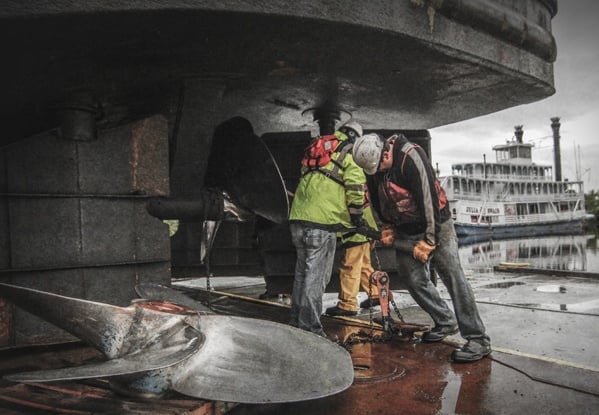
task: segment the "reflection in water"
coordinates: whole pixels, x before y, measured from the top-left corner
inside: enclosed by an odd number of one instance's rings
[[[372,414],[474,414],[493,413],[493,406],[496,401],[490,388],[491,370],[493,362],[490,358],[469,365],[452,364],[448,356],[453,347],[439,343],[435,344],[414,343],[395,338],[392,342],[363,344],[364,349],[355,348],[351,355],[354,362],[359,361],[374,369],[373,377],[368,381],[358,379],[350,388],[338,394],[315,400],[267,405],[252,405],[242,404],[227,412],[232,415],[323,415]],[[404,372],[402,376],[388,377],[383,380],[377,376],[390,371],[389,367],[400,367]],[[496,385],[497,394],[504,395],[503,381]],[[505,383],[506,387],[513,388],[511,381]],[[338,337],[343,338],[344,333],[340,332]],[[334,331],[329,329],[327,333]]]
[[[549,285],[544,285],[536,287],[535,290],[540,292],[553,293],[564,293],[568,290],[562,285],[551,284]]]
[[[576,271],[599,272],[599,257],[597,252],[596,243],[597,235],[557,235],[532,238],[525,238],[481,241],[473,243],[467,240],[460,240],[459,254],[463,267],[480,271],[492,271],[493,267],[503,262],[525,264],[532,268],[569,271]]]

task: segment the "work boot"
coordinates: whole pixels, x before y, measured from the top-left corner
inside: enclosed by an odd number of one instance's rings
[[[325,314],[331,316],[355,316],[357,315],[357,311],[345,310],[341,309],[337,306],[333,306],[335,307],[330,307],[325,310]]]
[[[422,338],[423,342],[433,343],[442,341],[446,337],[450,335],[454,334],[458,332],[458,328],[454,325],[455,326],[436,326],[427,332],[423,333]]]
[[[380,301],[379,298],[369,298],[363,301],[359,304],[360,308],[366,308],[375,307],[380,305]]]
[[[464,345],[459,349],[454,350],[452,353],[451,358],[454,362],[463,363],[468,363],[477,361],[489,355],[492,351],[489,340],[483,339],[471,339]]]

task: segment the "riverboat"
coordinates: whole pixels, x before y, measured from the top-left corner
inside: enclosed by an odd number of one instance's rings
[[[523,143],[523,126],[515,126],[515,136],[504,144],[495,145],[496,161],[487,163],[485,158],[480,162],[452,164],[452,174],[442,178],[442,184],[447,194],[458,237],[487,236],[502,237],[534,235],[569,234],[582,232],[583,221],[586,215],[584,203],[584,190],[582,181],[561,180],[561,162],[559,158],[559,118],[552,118],[554,135],[556,175],[553,179],[553,166],[537,164],[532,161],[533,143]]]

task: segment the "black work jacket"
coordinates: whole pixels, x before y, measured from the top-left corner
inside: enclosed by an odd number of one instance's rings
[[[431,164],[425,152],[420,146],[416,146],[403,137],[399,137],[395,142],[393,149],[393,163],[388,172],[380,172],[373,176],[369,176],[369,185],[372,195],[372,205],[380,218],[384,220],[380,207],[379,185],[386,180],[390,180],[394,183],[410,191],[419,211],[419,220],[409,223],[393,223],[396,233],[412,236],[423,234],[422,238],[432,245],[436,245],[439,224],[448,220],[451,216],[448,203],[441,211],[439,207],[439,197],[435,185],[435,174]]]

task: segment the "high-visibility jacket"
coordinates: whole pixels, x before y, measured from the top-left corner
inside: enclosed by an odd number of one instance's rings
[[[317,169],[302,167],[302,174],[292,202],[289,218],[289,222],[300,222],[313,227],[337,232],[350,230],[355,228],[351,223],[350,214],[364,214],[366,176],[363,169],[354,162],[351,152],[351,145],[346,142],[349,137],[337,130],[335,134],[340,142],[329,163]]]

